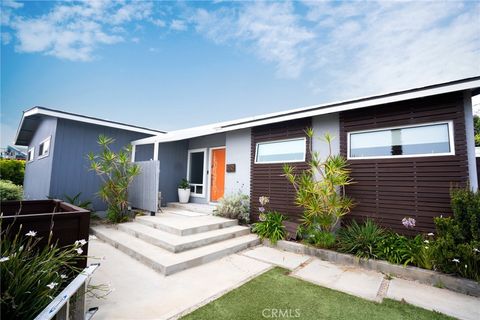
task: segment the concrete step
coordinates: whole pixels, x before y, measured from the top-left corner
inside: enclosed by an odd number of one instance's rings
[[[191,217],[187,217],[170,213],[161,213],[156,216],[136,216],[135,221],[148,226],[173,234],[180,236],[192,235],[195,234],[230,227],[238,224],[238,220],[227,219],[219,217],[211,216]]]
[[[216,207],[216,205],[205,204],[191,203],[185,203],[174,202],[170,203],[167,203],[167,207],[173,208],[190,211],[193,212],[205,214],[209,214],[211,215]]]
[[[250,232],[249,228],[247,227],[235,225],[230,227],[184,236],[180,236],[158,229],[153,228],[144,224],[137,222],[130,222],[126,223],[118,224],[118,229],[136,237],[149,243],[155,245],[172,252],[180,252],[196,248],[217,242],[249,234]]]
[[[209,262],[257,245],[261,242],[257,236],[252,234],[238,237],[179,253],[173,253],[137,238],[125,232],[119,230],[115,227],[102,225],[91,227],[91,231],[97,238],[106,242],[135,259],[165,275],[168,275]]]

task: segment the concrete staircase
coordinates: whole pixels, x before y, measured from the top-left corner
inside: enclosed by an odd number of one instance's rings
[[[165,275],[169,275],[186,269],[200,265],[259,244],[259,240],[257,236],[250,234],[249,227],[239,226],[237,221],[208,215],[198,216],[187,216],[179,214],[174,210],[165,210],[164,213],[160,213],[155,216],[137,216],[134,222],[123,223],[116,226],[106,225],[91,226],[91,232],[99,238],[125,253]]]

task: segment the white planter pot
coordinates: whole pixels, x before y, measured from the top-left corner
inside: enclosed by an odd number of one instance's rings
[[[191,193],[190,189],[184,189],[178,188],[178,192],[179,202],[182,203],[188,203],[189,201],[190,193]]]

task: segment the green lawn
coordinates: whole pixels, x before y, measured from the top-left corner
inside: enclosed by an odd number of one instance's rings
[[[419,308],[408,304],[386,299],[381,304],[372,302],[343,293],[319,286],[288,276],[288,271],[281,268],[274,268],[201,308],[196,310],[182,318],[186,320],[197,319],[207,319],[211,320],[218,319],[230,319],[234,320],[249,319],[310,319],[314,320],[325,319],[366,319],[370,320],[377,319],[381,320],[408,319],[452,319],[444,315]],[[273,309],[280,309],[284,314],[274,313]]]

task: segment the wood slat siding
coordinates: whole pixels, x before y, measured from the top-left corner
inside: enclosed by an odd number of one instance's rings
[[[343,112],[340,115],[340,149],[343,156],[347,156],[347,133],[351,131],[364,130],[395,126],[426,123],[447,120],[452,120],[454,125],[455,151],[455,156],[419,157],[413,158],[349,160],[351,176],[356,183],[346,188],[346,193],[355,199],[357,204],[348,217],[362,220],[368,217],[374,218],[379,224],[405,234],[406,230],[401,223],[402,218],[406,216],[414,217],[417,221],[416,232],[429,232],[434,230],[433,218],[442,214],[446,216],[451,214],[449,191],[451,184],[465,186],[468,179],[468,172],[465,123],[462,95],[456,93],[427,98],[418,99],[363,109]]]
[[[295,206],[295,190],[283,175],[283,163],[275,164],[255,164],[255,158],[256,144],[260,142],[280,140],[293,138],[306,137],[305,129],[311,126],[311,118],[307,118],[297,120],[256,127],[252,128],[251,151],[251,190],[250,194],[251,208],[251,217],[253,221],[258,221],[258,210],[259,204],[258,199],[261,195],[270,197],[270,209],[278,211],[287,216],[288,220],[285,224],[291,236],[295,236],[299,218],[302,216],[302,208]],[[296,173],[309,167],[306,162],[291,163],[296,167]],[[309,152],[309,139],[307,139],[307,148],[306,161],[310,160],[311,156]]]

